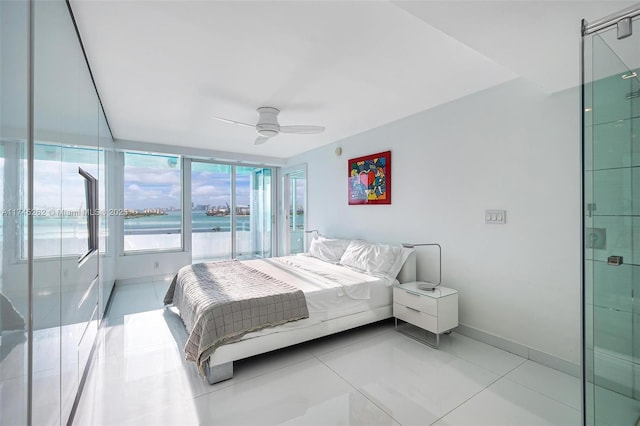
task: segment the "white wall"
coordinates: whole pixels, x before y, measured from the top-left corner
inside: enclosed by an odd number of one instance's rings
[[[519,79],[289,159],[288,164],[308,163],[308,227],[331,236],[364,238],[389,243],[412,242],[439,242],[443,249],[443,284],[460,290],[460,323],[576,363],[580,361],[580,107],[578,89],[551,95],[544,94],[528,82]],[[392,205],[349,206],[347,202],[347,159],[387,150],[392,150]],[[507,225],[484,225],[484,209],[507,209]],[[334,149],[339,146],[344,150],[341,157],[334,156]]]

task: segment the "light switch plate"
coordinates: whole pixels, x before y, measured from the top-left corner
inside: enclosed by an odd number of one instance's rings
[[[485,224],[506,224],[506,210],[485,210]]]

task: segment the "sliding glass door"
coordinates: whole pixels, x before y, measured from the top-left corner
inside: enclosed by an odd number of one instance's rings
[[[270,257],[272,250],[272,200],[271,179],[272,173],[271,168],[240,166],[198,161],[192,161],[191,166],[192,249],[192,262],[199,262],[234,258],[243,259]]]
[[[261,258],[271,257],[272,249],[272,219],[271,208],[272,204],[271,177],[271,169],[267,168],[243,167],[236,167],[235,182],[236,204],[236,258],[240,259]]]
[[[228,259],[232,258],[232,186],[232,166],[228,165],[192,161],[191,166],[191,198],[192,220],[192,259],[194,263],[206,261]]]

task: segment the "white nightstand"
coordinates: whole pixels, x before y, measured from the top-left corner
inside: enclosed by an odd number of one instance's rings
[[[441,285],[432,291],[418,290],[418,282],[411,282],[395,286],[393,290],[393,314],[395,318],[395,330],[402,332],[398,327],[398,319],[412,324],[437,335],[435,345],[425,342],[431,346],[438,347],[440,334],[447,332],[458,326],[458,291]]]

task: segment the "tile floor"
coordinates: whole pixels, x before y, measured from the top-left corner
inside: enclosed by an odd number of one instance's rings
[[[87,379],[74,421],[75,425],[269,425],[273,424],[308,425],[380,424],[385,425],[580,425],[580,381],[576,378],[455,333],[443,338],[438,351],[393,330],[393,321],[385,321],[351,331],[237,362],[233,379],[211,386],[197,374],[193,365],[184,361],[182,349],[187,336],[182,322],[172,309],[163,309],[161,303],[168,282],[152,283],[117,287],[108,318],[108,324]]]

